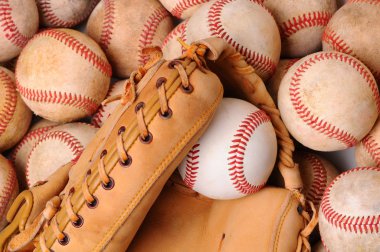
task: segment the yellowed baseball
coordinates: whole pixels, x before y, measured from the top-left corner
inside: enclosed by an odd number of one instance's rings
[[[91,14],[87,24],[87,34],[101,45],[112,65],[115,75],[121,78],[126,78],[130,73],[138,68],[138,66],[145,64],[147,60],[146,56],[142,54],[142,49],[151,46],[161,46],[164,39],[173,27],[171,16],[167,10],[156,0],[118,0],[104,0],[99,3]]]
[[[380,120],[377,120],[377,121],[372,129],[357,145],[355,150],[355,154],[356,164],[359,166],[375,166],[379,167],[380,165]]]
[[[203,3],[207,3],[211,0],[160,0],[161,4],[174,16],[180,19],[186,19],[190,17]]]
[[[48,27],[72,27],[77,25],[86,19],[90,14],[96,5],[100,0],[74,0],[76,1],[68,0],[36,0],[37,5],[40,16],[41,24]]]
[[[375,80],[371,73],[365,65],[352,56],[337,52],[318,52],[305,57],[296,62],[287,72],[281,82],[278,97],[278,105],[282,118],[290,133],[298,142],[311,149],[322,151],[333,151],[345,149],[356,145],[371,129],[377,119],[380,107],[379,91]]]
[[[317,1],[301,0],[288,0],[284,2],[281,0],[264,0],[264,6],[268,8],[273,15],[279,27],[281,35],[281,55],[284,57],[302,57],[314,52],[322,50],[322,35],[325,28],[337,8],[336,4],[336,0],[321,0]]]
[[[380,14],[380,1],[376,0],[348,0],[346,4],[341,7],[334,15],[325,29],[323,36],[323,50],[328,51],[333,50],[352,55],[362,61],[372,72],[379,83],[380,81],[380,62],[378,56],[380,53],[380,24],[379,20]]]
[[[30,110],[25,104],[16,90],[16,86],[14,77],[13,73],[5,68],[0,67],[0,153],[4,151],[13,147],[24,136],[28,129],[31,121],[32,116],[32,112]]]
[[[28,41],[37,31],[39,22],[39,17],[36,4],[34,0],[2,0],[0,5],[0,62],[5,62],[17,56]]]
[[[34,145],[27,159],[26,170],[26,180],[29,187],[33,186],[37,181],[43,181],[47,178],[59,168],[69,162],[78,158],[86,146],[92,139],[98,129],[91,125],[82,123],[68,123],[53,128],[42,135]]]
[[[7,224],[6,215],[13,201],[16,197],[18,193],[18,185],[17,181],[16,174],[12,166],[11,162],[1,155],[0,156],[0,232]]]
[[[26,104],[29,106],[34,113],[48,120],[58,122],[70,122],[93,114],[103,100],[107,93],[109,86],[111,74],[111,68],[105,55],[97,43],[83,33],[69,29],[48,29],[39,33],[29,42],[20,55],[16,67],[16,72],[17,88]]]

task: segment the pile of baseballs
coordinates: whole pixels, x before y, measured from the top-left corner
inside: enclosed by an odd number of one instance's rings
[[[380,251],[380,211],[379,207],[380,167],[380,96],[378,86],[380,82],[380,0],[320,0],[316,1],[294,0],[81,0],[74,1],[49,0],[2,0],[0,4],[0,184],[0,231],[5,224],[5,215],[18,191],[46,181],[52,173],[68,162],[77,159],[116,107],[118,102],[103,102],[124,93],[124,83],[131,73],[149,60],[141,50],[151,46],[161,47],[165,59],[175,59],[185,52],[178,39],[188,44],[209,37],[220,37],[242,54],[266,84],[268,91],[279,108],[282,119],[297,144],[294,157],[300,168],[306,200],[313,202],[319,212],[319,229],[323,244],[316,245],[319,251]],[[246,101],[230,98],[224,98],[209,128],[179,166],[179,171],[186,185],[201,194],[214,199],[234,199],[257,193],[270,181],[281,186],[281,177],[268,178],[276,170],[277,146],[276,134],[268,114]],[[346,150],[355,147],[355,159],[358,167],[339,174],[342,168],[327,160],[325,152]]]

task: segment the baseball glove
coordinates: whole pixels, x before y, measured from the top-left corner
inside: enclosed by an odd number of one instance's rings
[[[248,206],[264,203],[273,210],[271,214],[252,218],[244,229],[247,233],[237,232],[233,244],[237,245],[255,228],[254,221],[279,222],[284,228],[272,235],[272,229],[265,229],[263,236],[271,237],[278,236],[273,241],[275,247],[267,245],[277,251],[294,251],[296,247],[308,249],[307,235],[315,224],[315,219],[310,220],[305,208],[305,201],[300,191],[302,184],[298,169],[292,158],[293,144],[274,104],[261,80],[254,72],[253,68],[247,65],[242,56],[220,39],[209,39],[189,46],[185,44],[187,51],[180,59],[168,62],[161,59],[161,54],[155,50],[148,64],[134,72],[126,83],[126,89],[119,105],[75,164],[70,169],[68,182],[62,192],[48,201],[43,212],[31,219],[21,200],[11,208],[12,215],[8,219],[11,223],[7,231],[0,234],[0,239],[7,241],[4,251],[19,251],[23,249],[35,247],[34,251],[126,251],[147,214],[173,172],[207,127],[223,95],[223,87],[218,76],[207,68],[207,63],[218,74],[228,88],[268,113],[276,130],[280,146],[279,155],[279,168],[285,180],[287,189],[270,189],[263,191],[266,196],[275,199],[276,203],[272,205],[265,196],[253,196],[243,200]],[[184,245],[177,245],[181,240],[170,241],[170,232],[164,241],[156,250],[174,251],[193,250],[208,251],[216,248],[214,243],[198,247],[186,247],[190,241],[183,241]],[[135,249],[154,251],[156,247],[155,240],[144,231],[145,224],[130,249]],[[226,211],[214,211],[220,215],[213,218],[216,222],[220,221],[220,229],[210,229],[219,240],[223,225],[222,219],[231,215],[230,205],[237,212],[245,203],[236,206],[228,201],[221,207]],[[166,204],[166,214],[175,217],[179,213]],[[163,223],[171,226],[171,220],[163,217]],[[157,204],[165,207],[165,201],[160,200]],[[227,232],[222,240],[227,239],[232,232]],[[198,227],[194,225],[193,229],[189,226],[188,234]],[[23,217],[18,218],[17,208]],[[242,214],[246,216],[246,210],[241,210]],[[193,205],[190,197],[188,205]],[[193,238],[194,242],[201,241]],[[177,203],[183,206],[187,204]],[[146,241],[146,245],[140,245]]]

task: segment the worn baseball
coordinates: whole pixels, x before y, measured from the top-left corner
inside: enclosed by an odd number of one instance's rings
[[[152,46],[161,46],[164,39],[173,28],[172,20],[169,12],[156,0],[102,0],[96,7],[90,16],[87,25],[87,31],[88,35],[98,42],[107,55],[112,65],[115,75],[121,78],[127,78],[129,74],[140,66],[145,64],[148,60],[147,56],[142,54],[142,49]]]
[[[112,101],[112,102],[104,104],[101,105],[93,116],[91,122],[91,123],[97,127],[100,128],[111,114],[116,108],[119,104],[118,102],[114,101]],[[111,85],[107,95],[106,98],[107,98],[123,94],[124,93],[125,85],[125,80],[115,82],[113,85]]]
[[[16,90],[15,78],[13,73],[5,68],[0,67],[0,153],[4,151],[13,147],[24,136],[28,129],[32,118],[32,113],[28,107],[25,104]]]
[[[0,156],[0,232],[8,223],[6,219],[6,215],[13,201],[16,197],[18,193],[18,185],[17,181],[16,174],[12,166],[11,162],[1,155]]]
[[[211,0],[160,0],[161,4],[174,16],[180,19],[186,19],[190,17],[203,3],[207,3]]]
[[[329,161],[314,153],[310,152],[296,152],[294,157],[295,161],[299,164],[299,168],[304,187],[303,190],[304,194],[309,201],[313,202],[314,206],[318,209],[323,196],[325,190],[335,177],[337,177],[339,174],[338,170]]]
[[[45,180],[60,167],[69,162],[78,158],[81,154],[86,146],[92,139],[98,129],[91,125],[82,123],[68,123],[53,128],[42,135],[34,145],[28,156],[25,170],[27,183],[30,188],[32,186],[37,182]]]
[[[58,123],[53,122],[43,119],[31,126],[28,132],[22,139],[13,149],[10,156],[11,161],[13,161],[17,176],[19,182],[20,188],[26,188],[25,171],[27,159],[34,145],[42,135],[57,125]]]
[[[104,53],[96,42],[86,35],[80,32],[69,29],[48,29],[39,33],[29,42],[20,55],[16,67],[16,78],[18,90],[26,104],[29,106],[34,113],[48,120],[58,122],[68,122],[80,119],[87,116],[91,116],[96,110],[107,94],[109,86],[111,74],[111,68]]]
[[[188,43],[188,39],[186,33],[187,26],[188,22],[188,20],[184,20],[175,27],[166,37],[163,42],[162,46],[162,50],[164,58],[171,60],[176,58],[181,55],[185,52],[185,47],[184,49],[180,43],[179,44],[178,38],[187,43]]]
[[[40,21],[43,26],[52,27],[71,27],[75,26],[79,24],[87,18],[96,5],[100,0],[74,0],[76,1],[68,0],[36,0],[37,5],[40,16]]]
[[[245,57],[246,61],[254,67],[259,76],[265,80],[274,74],[280,56],[281,44],[280,34],[278,28],[274,19],[270,12],[258,1],[242,0],[216,0],[202,5],[193,15],[188,21],[185,31],[188,44],[189,43],[210,37],[218,37],[222,38],[226,41]],[[181,48],[176,45],[174,48],[169,47],[162,50],[170,53],[163,54],[166,59],[174,59],[182,54]],[[239,17],[237,19],[237,12]]]
[[[336,12],[325,29],[323,36],[323,50],[328,51],[333,50],[352,55],[362,61],[372,72],[379,83],[380,81],[380,62],[378,58],[380,54],[380,24],[379,20],[380,14],[380,1],[376,0],[350,0]]]
[[[325,28],[337,8],[336,4],[336,0],[321,0],[317,1],[299,0],[291,0],[286,2],[286,4],[280,0],[264,0],[264,6],[268,8],[273,15],[278,25],[281,35],[281,53],[283,57],[302,57],[321,50],[322,46],[322,35]]]
[[[380,167],[380,120],[377,120],[377,121],[372,129],[369,133],[369,134],[364,137],[356,146],[355,150],[355,154],[356,164],[359,166],[371,166]]]
[[[179,167],[179,171],[186,185],[201,194],[214,199],[233,199],[257,192],[266,184],[268,178],[272,171],[276,160],[277,150],[277,144],[275,132],[269,117],[264,111],[260,110],[252,104],[242,100],[231,98],[224,98],[221,103],[207,131],[193,147],[188,154]]]
[[[374,77],[365,65],[352,56],[337,52],[318,52],[305,57],[296,62],[288,71],[281,82],[278,97],[278,105],[284,122],[292,136],[299,142],[309,148],[320,151],[333,151],[346,149],[355,145],[371,130],[378,116],[380,105],[379,92]]]
[[[22,49],[27,43],[30,38],[37,32],[39,23],[39,17],[36,4],[34,0],[1,0],[0,3],[0,62],[4,62],[10,60],[15,57],[18,56]]]
[[[329,186],[325,191],[319,211],[319,226],[321,237],[327,251],[343,251],[347,252],[366,251],[380,251],[380,209],[379,205],[380,191],[380,168],[370,167],[352,169],[339,175]]]
[[[282,79],[292,65],[300,59],[281,59],[278,64],[275,72],[273,76],[267,81],[266,82],[266,86],[268,91],[272,98],[275,102],[277,105],[277,100],[278,92],[280,85]]]

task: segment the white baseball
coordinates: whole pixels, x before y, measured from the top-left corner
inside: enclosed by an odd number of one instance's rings
[[[94,114],[107,93],[109,86],[111,74],[111,68],[105,55],[98,44],[85,34],[71,29],[48,29],[36,34],[23,50],[19,57],[16,67],[16,78],[18,90],[26,104],[29,106],[34,113],[48,120],[58,122],[69,122]]]
[[[260,2],[247,0],[216,0],[202,5],[193,15],[188,21],[186,28],[187,43],[189,43],[210,37],[220,37],[225,40],[244,56],[247,62],[253,66],[262,79],[267,79],[274,73],[280,57],[281,43],[280,34],[274,18],[268,10],[264,8]],[[181,55],[182,51],[177,47],[164,49],[168,53],[164,54],[165,59],[172,59]]]
[[[260,110],[253,105],[245,101],[231,98],[224,98],[221,103],[207,131],[193,147],[179,167],[179,171],[186,185],[196,191],[210,198],[217,199],[230,199],[239,198],[259,191],[265,184],[275,164],[277,152],[277,144],[275,132],[269,117],[264,111]]]
[[[18,185],[17,181],[16,174],[12,166],[11,162],[1,155],[0,156],[0,231],[8,224],[6,220],[6,215],[13,201],[16,197],[18,193]]]
[[[380,168],[370,167],[352,169],[339,175],[330,185],[325,192],[319,211],[319,226],[321,237],[327,251],[335,252],[336,251],[354,252],[359,251],[380,251],[380,209],[379,205],[380,193]]]
[[[160,0],[160,1],[165,8],[174,16],[180,19],[186,19],[190,17],[203,3],[207,3],[211,0]]]
[[[91,125],[82,123],[70,123],[57,126],[43,134],[34,145],[27,159],[26,172],[26,180],[29,187],[33,186],[37,181],[43,181],[47,178],[59,168],[69,162],[78,158],[86,146],[92,139],[98,129]]]
[[[101,105],[93,116],[91,122],[94,125],[99,128],[100,128],[115,109],[118,105],[120,103],[116,102],[111,102],[104,105]],[[111,85],[107,95],[106,98],[108,98],[116,95],[120,95],[124,93],[125,81],[126,80],[116,81],[113,85]]]
[[[321,0],[317,1],[301,0],[288,0],[284,5],[284,2],[279,0],[264,0],[263,4],[271,11],[279,27],[282,39],[281,44],[282,49],[280,54],[284,57],[302,57],[314,52],[322,50],[322,35],[325,28],[337,8],[336,4],[336,0]]]
[[[377,121],[372,129],[367,136],[364,137],[356,147],[355,152],[355,156],[356,162],[358,166],[371,166],[380,167],[380,120],[377,120]]]
[[[288,71],[281,82],[278,97],[278,104],[282,118],[289,131],[295,139],[308,148],[321,151],[333,151],[346,149],[355,145],[369,132],[377,119],[380,108],[379,92],[375,79],[363,63],[351,56],[337,52],[318,52],[305,57],[296,62]]]
[[[174,59],[178,57],[180,55],[185,52],[185,50],[179,42],[178,39],[179,38],[185,42],[188,43],[188,39],[186,33],[187,26],[188,22],[188,20],[184,20],[173,29],[166,37],[163,42],[162,46],[162,50],[163,54],[166,59]]]

